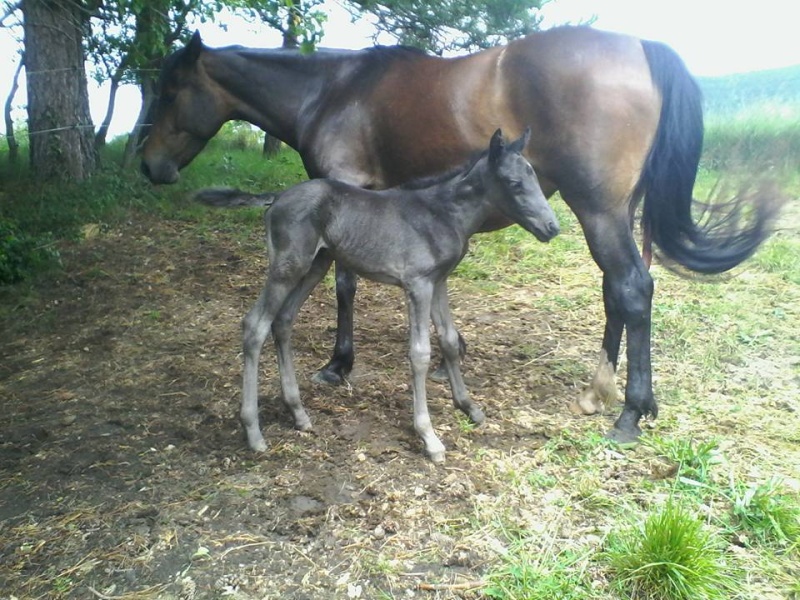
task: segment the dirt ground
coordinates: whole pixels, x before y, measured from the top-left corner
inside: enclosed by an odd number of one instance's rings
[[[482,456],[530,456],[567,427],[602,432],[610,426],[613,416],[578,420],[565,409],[585,381],[547,361],[552,357],[579,356],[590,365],[600,340],[601,306],[593,307],[571,322],[568,314],[548,314],[536,307],[536,294],[511,288],[501,304],[457,286],[452,294],[456,317],[471,348],[464,368],[469,390],[487,412],[487,424],[474,430],[452,408],[446,386],[429,383],[432,420],[449,453],[444,467],[427,462],[412,427],[403,300],[397,289],[360,282],[357,306],[357,365],[348,385],[333,388],[310,383],[310,375],[327,360],[334,335],[335,304],[330,284],[320,286],[304,308],[295,331],[294,344],[301,391],[316,429],[311,434],[297,434],[281,402],[272,345],[266,346],[262,361],[261,422],[270,450],[258,456],[247,449],[237,419],[241,372],[240,319],[261,289],[264,261],[258,226],[246,240],[176,222],[160,223],[146,218],[113,231],[87,230],[87,239],[63,249],[65,272],[47,285],[39,285],[7,314],[0,342],[0,596],[6,598],[478,598],[481,592],[469,590],[496,558],[486,545],[472,545],[456,531],[474,514],[476,498],[489,497],[501,482],[491,468],[473,468]]]

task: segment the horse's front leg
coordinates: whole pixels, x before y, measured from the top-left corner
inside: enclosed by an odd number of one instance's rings
[[[431,353],[429,325],[431,318],[431,305],[434,285],[430,282],[419,282],[406,289],[408,305],[410,341],[409,348],[409,358],[411,366],[414,420],[414,427],[424,444],[427,455],[434,463],[443,463],[445,459],[445,447],[434,432],[428,411],[426,391],[426,380]]]
[[[337,327],[336,340],[332,357],[329,362],[312,377],[313,382],[335,385],[341,384],[352,369],[354,362],[353,329],[354,323],[354,301],[357,285],[357,279],[355,274],[340,267],[337,261],[335,266],[336,276],[337,320]]]

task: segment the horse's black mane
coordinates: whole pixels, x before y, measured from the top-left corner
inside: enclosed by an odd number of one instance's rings
[[[431,175],[412,179],[396,187],[399,189],[413,190],[427,188],[444,182],[454,178],[460,175],[464,175],[470,171],[478,161],[488,154],[489,149],[473,153],[469,160],[462,164],[449,170]]]

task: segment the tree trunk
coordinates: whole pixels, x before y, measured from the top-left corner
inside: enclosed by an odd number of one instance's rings
[[[13,101],[19,87],[19,77],[25,62],[24,53],[13,77],[11,89],[6,101],[4,109],[4,113],[6,132],[6,137],[9,150],[9,163],[13,165],[17,163],[18,157],[18,151],[19,145],[15,137],[13,120],[11,115],[13,106]]]
[[[90,177],[95,170],[98,162],[93,137],[93,127],[90,113],[82,43],[82,34],[85,14],[78,2],[70,1],[26,0],[22,3],[24,24],[28,104],[28,123],[30,139],[30,160],[33,171],[41,178],[60,180],[82,180]]]
[[[151,122],[151,110],[156,98],[156,93],[157,81],[153,76],[140,75],[140,90],[142,97],[142,105],[132,132],[129,134],[124,151],[123,158],[123,167],[127,169],[131,167],[136,158],[137,152],[144,140],[149,130],[149,126]]]
[[[106,113],[102,122],[95,136],[95,146],[98,150],[106,145],[106,139],[113,116],[115,107],[116,96],[123,76],[125,72],[127,60],[123,59],[113,75],[110,79],[110,86],[108,103]]]

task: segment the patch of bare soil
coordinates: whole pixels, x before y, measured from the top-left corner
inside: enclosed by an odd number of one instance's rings
[[[178,223],[144,220],[64,249],[65,272],[21,302],[7,294],[2,303],[19,302],[3,321],[0,351],[0,596],[23,598],[429,598],[478,597],[481,592],[470,589],[496,557],[446,529],[471,519],[475,498],[490,494],[497,484],[491,469],[473,469],[487,451],[502,456],[534,452],[568,423],[586,423],[565,411],[581,382],[570,372],[549,367],[541,357],[590,356],[599,341],[599,323],[566,323],[563,315],[545,314],[518,289],[512,297],[484,299],[460,289],[452,293],[455,313],[471,348],[464,369],[470,391],[487,413],[486,425],[472,431],[454,410],[446,386],[429,383],[432,421],[448,450],[446,465],[437,468],[425,459],[412,425],[406,349],[405,311],[399,290],[361,282],[357,300],[357,366],[348,385],[333,388],[311,384],[310,375],[328,359],[334,335],[335,299],[330,285],[320,285],[304,308],[295,330],[294,347],[303,397],[316,428],[312,434],[297,434],[281,402],[273,348],[267,344],[262,360],[261,421],[270,450],[258,456],[247,449],[237,418],[241,374],[240,321],[262,286],[264,261],[258,224],[247,241]],[[612,417],[590,420],[596,429],[606,430]]]

